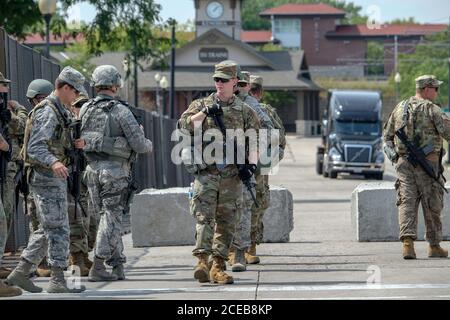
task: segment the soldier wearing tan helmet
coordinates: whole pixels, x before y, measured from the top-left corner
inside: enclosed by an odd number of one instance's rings
[[[421,202],[426,228],[426,239],[429,243],[428,257],[448,257],[448,251],[439,246],[442,239],[442,231],[441,212],[443,208],[443,190],[439,184],[423,170],[421,166],[413,164],[407,159],[409,152],[405,145],[394,132],[402,128],[408,139],[414,147],[423,151],[426,156],[426,160],[431,167],[435,176],[442,184],[444,183],[442,175],[443,169],[441,163],[444,152],[443,145],[443,139],[450,141],[450,119],[434,102],[438,95],[438,91],[442,81],[437,80],[434,75],[424,75],[415,79],[416,85],[416,94],[408,99],[400,102],[394,109],[384,127],[383,137],[385,142],[385,152],[389,159],[394,163],[398,178],[395,184],[395,188],[397,192],[397,205],[399,213],[400,239],[403,243],[403,259],[415,259],[414,241],[417,237],[418,207]]]

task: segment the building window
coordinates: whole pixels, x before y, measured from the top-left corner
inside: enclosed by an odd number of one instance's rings
[[[300,33],[300,20],[296,19],[280,19],[274,21],[275,25],[275,33]]]

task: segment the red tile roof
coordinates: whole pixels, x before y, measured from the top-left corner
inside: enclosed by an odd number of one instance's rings
[[[286,4],[276,7],[268,9],[259,14],[262,16],[267,15],[345,15],[346,12],[326,4],[321,3],[317,4]]]
[[[270,31],[263,30],[259,30],[257,31],[241,31],[241,41],[248,43],[266,43],[271,42],[272,32]]]
[[[50,44],[59,44],[68,43],[66,44],[72,43],[79,42],[83,40],[83,35],[79,34],[78,34],[76,38],[73,38],[70,34],[66,34],[61,36],[57,36],[52,34],[50,36]],[[40,34],[32,34],[27,36],[23,42],[23,43],[31,45],[38,45],[42,44],[43,46],[46,42],[46,40],[45,36],[41,36]]]
[[[335,31],[327,33],[327,36],[390,36],[397,35],[401,36],[414,35],[428,35],[443,31],[447,29],[449,25],[443,24],[410,24],[388,25],[381,25],[380,28],[369,29],[366,24],[362,25],[347,25],[337,26]]]

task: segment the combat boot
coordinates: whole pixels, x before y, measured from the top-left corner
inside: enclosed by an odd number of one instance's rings
[[[125,280],[124,268],[123,264],[119,264],[115,266],[114,265],[112,272],[112,274],[117,276],[117,280]]]
[[[69,257],[69,265],[78,267],[80,271],[80,276],[84,277],[87,276],[88,276],[90,269],[85,265],[84,261],[84,257],[82,252],[78,252],[76,253],[71,253]]]
[[[80,293],[85,291],[86,287],[80,284],[80,288],[73,288],[71,289],[67,287],[67,284],[64,275],[63,269],[58,267],[52,267],[51,270],[51,277],[47,291],[49,293]]]
[[[221,284],[231,284],[234,282],[233,277],[229,275],[225,272],[223,268],[224,260],[222,257],[214,257],[213,260],[213,264],[209,274],[211,281],[211,282]]]
[[[235,272],[239,272],[246,271],[246,266],[245,249],[237,249],[235,252],[235,259],[234,263],[231,268],[232,271]]]
[[[403,239],[403,258],[406,259],[416,259],[416,254],[414,248],[414,243],[412,238],[408,237],[407,237]]]
[[[33,293],[40,293],[43,289],[40,287],[35,286],[33,282],[28,278],[29,276],[32,265],[31,263],[23,259],[22,258],[18,265],[7,278],[5,282],[11,286],[15,286],[19,287],[24,290]]]
[[[198,260],[198,262],[196,266],[195,267],[194,274],[194,278],[196,279],[201,283],[209,282],[209,276],[208,259],[208,255],[204,253],[197,256]]]
[[[260,259],[257,255],[256,257],[256,243],[252,243],[251,247],[249,247],[249,248],[245,255],[246,260],[247,264],[256,264],[260,263]]]
[[[448,250],[443,248],[438,244],[439,245],[430,245],[428,249],[428,257],[431,258],[444,258],[448,257]]]
[[[0,279],[6,279],[12,271],[12,269],[4,267],[0,267]]]
[[[89,258],[89,254],[87,253],[83,253],[83,257],[85,266],[89,269],[92,267],[93,263]]]
[[[0,279],[0,297],[11,297],[18,296],[22,294],[22,290],[16,287],[13,287],[6,284],[2,281]]]
[[[235,255],[236,251],[235,247],[231,247],[228,254],[228,262],[230,266],[234,265],[235,261]]]
[[[50,267],[47,262],[47,258],[45,256],[44,258],[38,266],[36,272],[36,274],[40,277],[50,277],[51,275],[51,271]]]
[[[208,263],[208,273],[209,271],[210,270],[211,270],[213,264],[213,260],[212,256],[209,256]],[[223,263],[223,270],[225,270],[226,272],[227,268],[225,260]]]
[[[97,257],[94,257],[94,262],[89,272],[88,281],[93,282],[113,281],[117,281],[118,280],[117,275],[113,274],[110,274],[106,269],[104,263],[104,259],[101,259]]]

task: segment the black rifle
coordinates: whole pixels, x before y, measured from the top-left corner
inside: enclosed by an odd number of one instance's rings
[[[219,114],[215,114],[213,117],[216,124],[220,129],[223,135],[224,140],[223,145],[224,143],[224,148],[225,150],[226,140],[226,129],[224,125],[222,119],[221,115],[222,117],[223,112]],[[259,208],[259,205],[253,192],[253,188],[249,178],[245,179],[239,174],[239,176],[242,182],[246,187],[251,196],[256,207]],[[243,170],[247,170],[245,164],[240,164],[236,160],[236,165],[238,169],[239,173]],[[235,157],[236,156],[238,151],[236,143],[232,143],[234,144]]]
[[[80,199],[81,187],[81,175],[85,168],[85,159],[82,150],[77,148],[73,147],[69,154],[70,154],[72,166],[72,171],[69,178],[69,188],[70,192],[74,198],[75,212],[75,218],[76,220],[78,209],[78,204]],[[81,138],[81,120],[77,120],[70,124],[69,126],[72,132],[72,138],[73,140]],[[87,216],[82,207],[81,208],[85,216]]]
[[[29,188],[27,180],[27,167],[25,167],[23,161],[19,161],[21,162],[18,162],[18,170],[14,178],[15,188],[15,198],[16,208],[18,208],[19,200],[19,195],[21,192],[24,198],[25,208],[25,215],[29,214],[28,213],[28,208],[27,204],[28,202]]]
[[[404,127],[396,130],[395,134],[406,147],[408,152],[407,156],[407,160],[415,167],[420,166],[425,172],[429,176],[439,184],[443,189],[447,194],[448,192],[443,183],[439,179],[439,175],[436,175],[433,169],[428,162],[425,154],[423,150],[417,148],[409,141],[407,136],[404,131]]]
[[[9,151],[0,151],[0,189],[1,187],[0,194],[1,198],[3,201],[4,193],[4,187],[6,180],[7,164],[11,159],[12,148],[8,132],[8,123],[5,119],[1,118],[0,123],[1,126],[0,131],[1,134],[5,140],[9,145]],[[8,109],[7,105],[8,97],[7,93],[1,93],[1,98],[2,102],[0,105],[0,113],[1,113]]]

